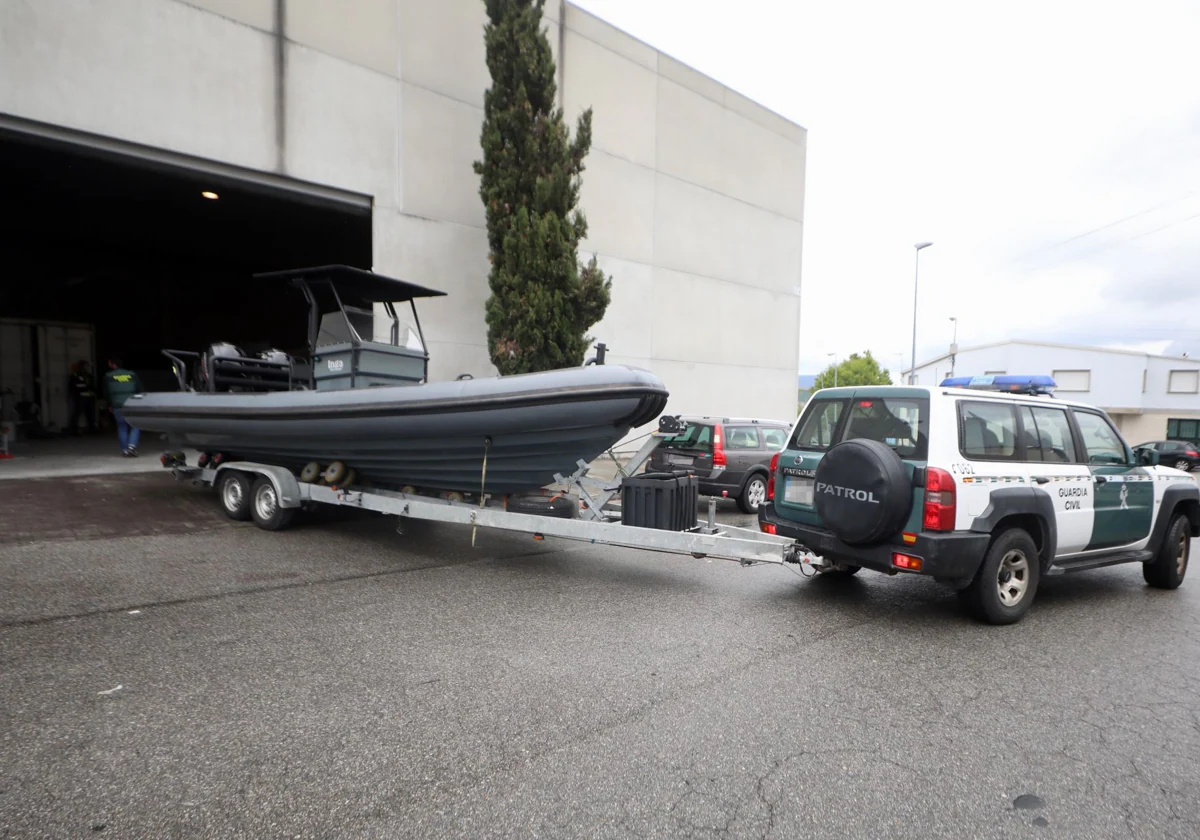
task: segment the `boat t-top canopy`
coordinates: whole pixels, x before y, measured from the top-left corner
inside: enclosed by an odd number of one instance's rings
[[[406,302],[418,298],[445,296],[446,293],[363,269],[345,265],[328,265],[323,266],[259,273],[252,276],[258,279],[290,280],[297,284],[309,284],[319,281],[327,281],[336,287],[340,297],[371,303]]]
[[[314,361],[313,387],[346,387],[329,381],[345,377],[349,387],[358,387],[361,381],[378,385],[425,381],[428,374],[428,354],[414,300],[442,296],[447,293],[343,264],[258,273],[252,276],[261,280],[283,280],[303,292],[309,304],[309,349]],[[374,305],[380,304],[392,324],[387,344],[375,340]],[[401,335],[399,319],[394,303],[409,303],[415,337]],[[322,358],[329,367],[316,371],[317,356],[328,357],[346,347],[347,359]],[[404,367],[407,372],[369,370],[370,366]]]

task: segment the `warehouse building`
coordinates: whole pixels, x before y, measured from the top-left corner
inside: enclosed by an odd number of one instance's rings
[[[0,160],[6,265],[0,293],[0,393],[41,404],[45,424],[65,424],[67,370],[71,360],[122,353],[160,387],[171,387],[170,372],[154,377],[160,347],[199,349],[213,339],[297,349],[304,341],[303,301],[249,278],[255,272],[341,262],[447,291],[421,311],[435,379],[493,374],[485,344],[484,302],[488,294],[484,216],[472,163],[478,158],[483,96],[490,80],[484,61],[482,0],[189,0],[42,0],[0,4]],[[558,63],[559,99],[568,119],[593,106],[594,136],[581,199],[591,227],[580,257],[595,255],[614,281],[612,305],[590,334],[610,347],[608,359],[655,370],[673,391],[670,410],[790,418],[794,415],[806,137],[803,129],[572,5],[554,0],[546,5],[546,29]]]
[[[951,375],[1048,374],[1057,382],[1056,396],[1098,406],[1110,415],[1130,444],[1167,439],[1200,440],[1200,360],[1182,356],[1164,356],[1127,350],[1014,340],[959,350],[955,356],[946,354],[916,367],[916,384],[933,385]]]

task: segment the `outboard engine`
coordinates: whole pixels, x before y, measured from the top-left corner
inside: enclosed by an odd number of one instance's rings
[[[216,370],[217,360],[234,360],[244,358],[244,354],[241,348],[229,342],[214,342],[201,354],[200,363],[197,367],[197,376],[196,389],[200,391],[213,391],[218,390],[216,386]]]
[[[269,362],[287,365],[291,363],[291,359],[288,353],[282,350],[275,348],[269,348],[257,354],[257,358]]]

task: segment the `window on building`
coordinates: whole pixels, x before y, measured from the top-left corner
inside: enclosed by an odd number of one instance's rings
[[[1057,390],[1061,392],[1090,392],[1090,370],[1054,370],[1051,375],[1057,386]]]
[[[1127,464],[1129,459],[1124,443],[1106,419],[1101,415],[1083,411],[1076,411],[1075,416],[1078,423],[1089,464]]]
[[[1077,460],[1072,432],[1065,410],[1060,409],[1025,406],[1021,408],[1024,439],[1028,460],[1062,463],[1072,463]]]
[[[1167,423],[1167,437],[1171,439],[1192,442],[1200,442],[1200,420],[1194,419],[1169,419]]]
[[[1011,404],[962,402],[960,406],[962,435],[961,451],[968,458],[987,460],[1010,460],[1015,458],[1017,421],[1015,406]]]
[[[1200,370],[1173,370],[1169,372],[1168,393],[1196,394],[1200,392]]]

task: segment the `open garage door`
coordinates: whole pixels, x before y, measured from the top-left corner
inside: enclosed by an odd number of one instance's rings
[[[161,348],[200,349],[215,341],[229,341],[251,352],[272,347],[300,353],[305,345],[306,311],[302,296],[279,285],[251,279],[255,272],[338,263],[370,269],[372,261],[370,198],[182,158],[153,150],[123,149],[109,141],[91,142],[0,125],[0,197],[3,264],[0,292],[0,412],[41,415],[28,431],[60,432],[70,421],[68,386],[71,364],[86,359],[98,380],[109,357],[117,356],[139,373],[148,390],[178,387]]]

